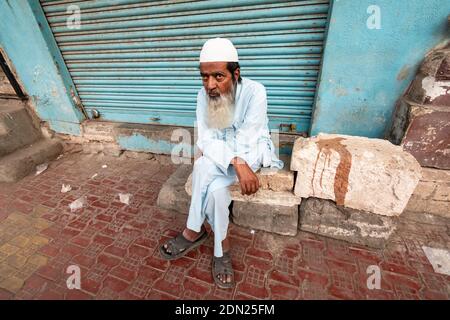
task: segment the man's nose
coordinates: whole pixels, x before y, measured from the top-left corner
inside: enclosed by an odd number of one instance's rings
[[[207,88],[208,90],[212,90],[216,89],[217,85],[217,83],[214,78],[215,77],[209,77],[208,81],[207,82]]]

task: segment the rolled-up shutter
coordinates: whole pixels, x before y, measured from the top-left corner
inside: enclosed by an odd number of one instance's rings
[[[88,115],[95,108],[104,120],[141,123],[155,123],[192,126],[195,118],[196,94],[201,87],[198,65],[199,52],[203,43],[211,37],[227,37],[235,44],[239,52],[242,75],[261,82],[266,86],[268,94],[270,124],[273,129],[295,124],[297,131],[308,131],[323,47],[329,4],[329,0],[283,1],[250,0],[186,1],[180,0],[166,1],[114,0],[79,1],[59,1],[41,0],[41,4]],[[81,11],[81,27],[77,29],[67,23],[75,4]]]

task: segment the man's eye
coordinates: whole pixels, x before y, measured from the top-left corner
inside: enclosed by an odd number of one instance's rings
[[[223,75],[216,75],[216,79],[219,80],[223,80]]]

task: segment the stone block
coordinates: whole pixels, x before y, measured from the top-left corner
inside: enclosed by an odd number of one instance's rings
[[[55,139],[50,140],[42,139],[29,146],[20,149],[0,159],[0,182],[13,182],[17,181],[36,170],[36,166],[53,160],[63,152],[63,146],[60,141]]]
[[[334,200],[338,205],[388,216],[396,216],[402,213],[408,202],[421,176],[421,167],[413,156],[386,140],[352,136],[329,134],[319,134],[318,136],[307,138],[298,138],[295,143],[291,160],[291,170],[298,171],[294,191],[295,195],[304,198],[313,197]]]
[[[0,157],[11,153],[19,149],[31,145],[43,137],[38,127],[36,127],[31,115],[26,106],[21,100],[9,99],[0,99]]]
[[[233,201],[232,220],[235,224],[245,227],[285,235],[295,236],[297,234],[298,224],[298,205],[295,204],[290,206],[274,205],[269,205],[261,203],[246,201],[237,201]]]
[[[280,170],[278,169],[266,168],[262,168],[258,170],[256,174],[259,180],[262,189],[276,191],[292,191],[294,187],[294,172],[290,171],[290,157],[286,156],[279,157],[284,161],[284,168]]]
[[[419,182],[416,188],[413,193],[413,196],[416,196],[422,199],[426,199],[430,197],[432,195],[436,188],[436,183],[431,181],[419,181]]]
[[[401,143],[404,150],[409,152],[417,159],[421,166],[428,167],[432,167],[442,169],[450,169],[450,107],[437,107],[411,106],[408,119],[408,127]]]
[[[91,121],[84,121],[82,124],[82,135],[85,139],[93,141],[110,142],[114,142],[115,138],[114,129],[120,124],[116,123],[107,122]]]
[[[357,210],[336,205],[333,201],[315,198],[304,199],[300,207],[300,218],[299,229],[324,236],[349,242],[376,248],[380,248],[384,247],[387,241],[396,229],[397,221],[398,217],[387,217],[368,212]]]
[[[445,182],[450,182],[450,170],[443,170],[431,168],[422,168],[422,176],[421,181],[426,181]]]
[[[274,191],[266,189],[260,188],[255,194],[249,195],[242,195],[239,185],[236,184],[229,187],[230,193],[232,200],[257,203],[261,204],[277,206],[288,206],[299,205],[301,201],[300,197],[294,195],[292,191]],[[188,195],[192,195],[192,175],[189,175],[185,185],[185,189]]]
[[[450,182],[445,184],[444,183],[442,184],[437,185],[437,187],[435,193],[433,197],[434,200],[442,201],[446,201],[450,203]]]
[[[417,74],[405,93],[396,106],[388,136],[393,143],[400,144],[417,159],[422,166],[446,169],[450,169],[450,94],[448,90],[450,77],[450,49],[448,45],[438,47],[427,54],[420,67]]]
[[[275,191],[260,189],[254,194],[250,195],[242,195],[241,191],[239,186],[235,185],[229,187],[232,200],[249,202],[261,204],[271,206],[290,206],[299,205],[301,202],[301,198],[294,195],[292,191]]]

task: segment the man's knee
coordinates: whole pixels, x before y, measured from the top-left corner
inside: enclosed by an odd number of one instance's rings
[[[211,196],[213,197],[215,203],[228,206],[230,204],[231,200],[230,194],[227,186],[222,188],[220,188],[211,192]]]
[[[208,159],[206,157],[202,156],[200,157],[196,160],[195,160],[193,168],[195,170],[199,168],[201,168],[205,166],[207,162]]]
[[[199,157],[194,163],[193,170],[195,172],[199,172],[203,173],[209,171],[216,166],[215,165],[209,158],[208,158],[204,156]]]

